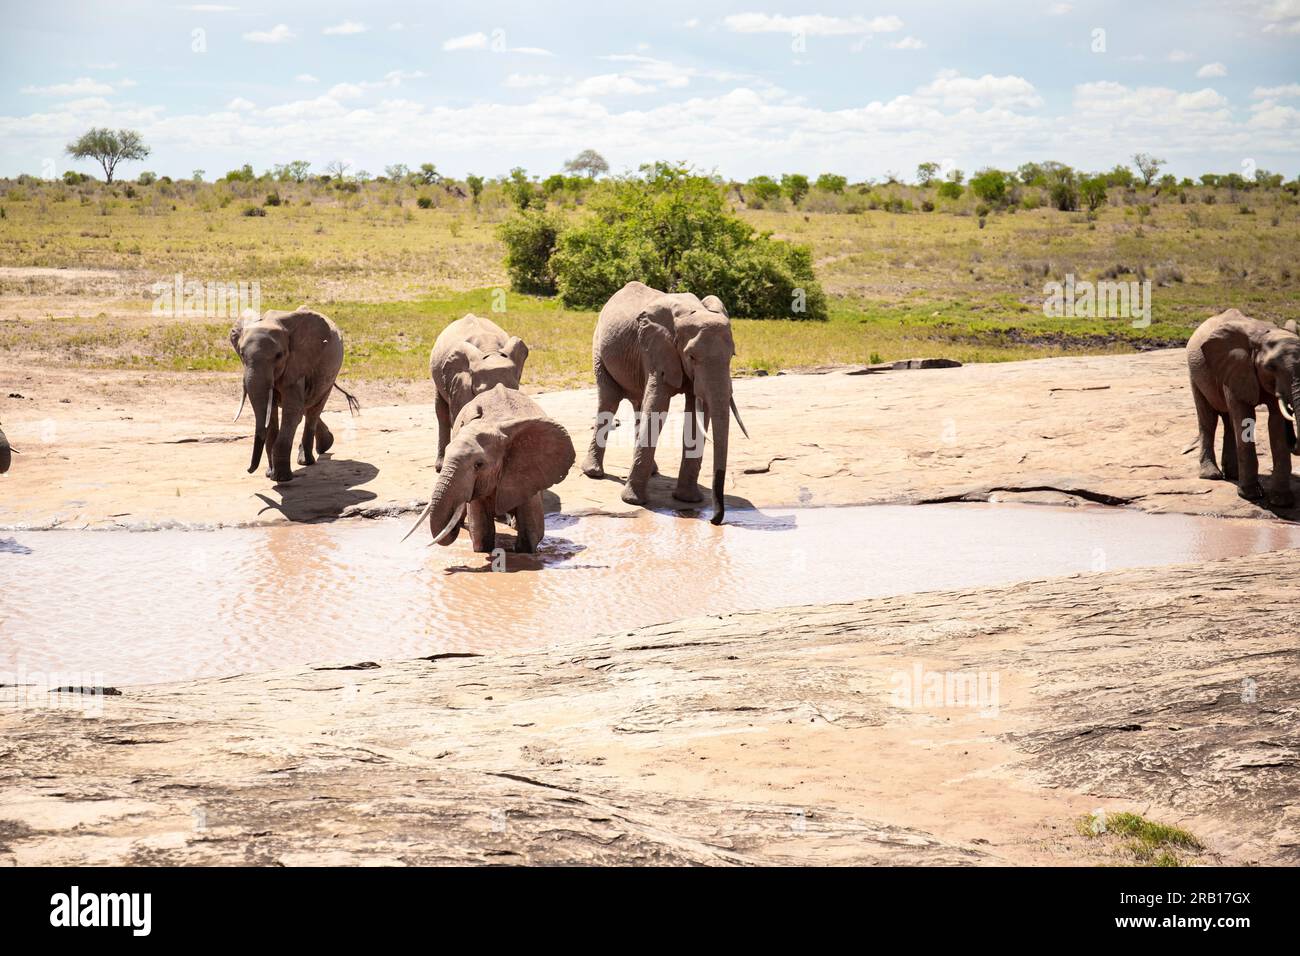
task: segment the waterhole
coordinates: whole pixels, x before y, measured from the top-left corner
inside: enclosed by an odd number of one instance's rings
[[[546,539],[537,555],[509,555],[496,559],[471,552],[465,535],[450,549],[429,545],[426,530],[399,544],[408,521],[354,521],[211,531],[0,532],[0,673],[70,674],[78,683],[133,684],[217,676],[319,662],[353,663],[455,652],[478,653],[549,646],[559,641],[697,615],[1005,583],[1070,573],[1209,560],[1300,546],[1300,526],[1107,509],[984,504],[732,511],[720,528],[696,517],[640,512],[628,517],[548,515]]]

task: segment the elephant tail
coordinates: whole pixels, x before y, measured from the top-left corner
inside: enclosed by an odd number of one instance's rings
[[[350,413],[355,417],[360,411],[360,404],[356,397],[344,389],[335,382],[333,387],[343,394],[346,399]]]

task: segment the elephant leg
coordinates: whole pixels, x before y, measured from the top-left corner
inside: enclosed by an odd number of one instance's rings
[[[677,485],[672,497],[678,500],[688,502],[699,502],[703,500],[703,495],[698,485],[698,476],[701,468],[704,445],[704,437],[698,428],[693,387],[688,387],[685,393],[685,412],[683,422],[682,441],[683,449]]]
[[[1290,488],[1291,470],[1290,452],[1285,419],[1275,403],[1269,406],[1269,436],[1273,465],[1269,491],[1269,502],[1278,507],[1290,507],[1294,505],[1294,496]]]
[[[629,400],[633,406],[634,422],[634,434],[639,434],[642,409],[643,396],[635,396]],[[650,472],[651,476],[658,476],[660,472],[657,462],[652,462],[652,466]]]
[[[1233,432],[1231,420],[1227,413],[1219,415],[1223,429],[1221,461],[1223,477],[1227,480],[1236,482],[1238,476],[1236,443],[1233,437]]]
[[[632,468],[621,496],[623,501],[630,504],[644,504],[648,481],[654,467],[655,446],[663,416],[667,409],[670,396],[670,389],[662,380],[662,376],[657,373],[648,379],[637,424],[637,433]]]
[[[319,410],[309,408],[304,414],[302,435],[297,460],[298,464],[302,466],[309,466],[315,463],[314,445],[316,430],[318,422]]]
[[[472,547],[475,552],[484,553],[491,553],[495,548],[495,529],[494,516],[484,500],[476,499],[469,503],[466,513],[466,527],[469,533]]]
[[[604,478],[603,462],[606,446],[613,429],[614,416],[623,397],[622,389],[601,365],[597,364],[596,373],[598,396],[598,406],[591,444],[581,467],[584,474],[592,478]]]
[[[272,450],[272,461],[270,477],[279,483],[292,480],[291,456],[295,435],[304,415],[303,383],[297,382],[283,387],[281,391],[283,402],[280,425]]]
[[[1219,414],[1211,405],[1208,399],[1193,382],[1191,386],[1197,412],[1200,446],[1200,463],[1199,478],[1215,480],[1222,479],[1224,475],[1215,460],[1214,449],[1215,434],[1219,420]],[[1228,444],[1231,440],[1231,433],[1229,428],[1224,434],[1225,449],[1224,456],[1226,461]]]
[[[446,448],[449,442],[450,436],[451,420],[449,403],[440,394],[436,397],[435,406],[438,428],[438,448],[435,469],[441,473]]]
[[[334,441],[334,437],[332,433],[323,421],[318,418],[316,423],[315,438],[315,443],[316,453],[319,455],[323,454],[330,450]]]
[[[1254,434],[1256,409],[1239,401],[1229,398],[1229,415],[1236,448],[1238,471],[1238,495],[1246,500],[1257,501],[1263,498],[1264,494],[1258,479],[1258,460]]]
[[[514,549],[516,553],[534,553],[544,536],[544,508],[542,496],[539,491],[515,510],[516,543]]]

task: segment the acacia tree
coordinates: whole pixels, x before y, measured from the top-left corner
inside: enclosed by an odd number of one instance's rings
[[[585,173],[589,179],[593,179],[598,175],[602,175],[608,172],[609,166],[606,160],[597,152],[593,149],[585,149],[575,157],[564,164],[565,171],[571,174]]]
[[[122,161],[139,161],[150,155],[150,148],[145,145],[139,133],[133,130],[121,129],[115,131],[107,128],[92,128],[77,140],[66,147],[66,152],[76,159],[93,159],[99,162],[105,174],[106,182],[111,184],[117,164]]]
[[[1133,162],[1142,177],[1144,186],[1149,186],[1162,166],[1165,165],[1165,160],[1156,158],[1150,154],[1141,152],[1133,155]]]

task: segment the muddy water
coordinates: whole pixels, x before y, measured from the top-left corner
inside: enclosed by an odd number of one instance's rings
[[[398,543],[407,522],[351,522],[213,531],[103,532],[7,532],[0,535],[0,672],[72,674],[78,682],[144,683],[237,673],[305,663],[362,661],[544,646],[561,640],[696,615],[754,608],[834,602],[915,591],[987,585],[1093,570],[1199,561],[1300,546],[1300,527],[1270,522],[1233,521],[1088,508],[961,504],[731,512],[722,528],[697,518],[641,512],[627,518],[548,516],[548,537],[537,556],[506,555],[504,571],[493,571],[489,557],[469,552],[465,535],[452,549],[426,546],[427,536]]]

